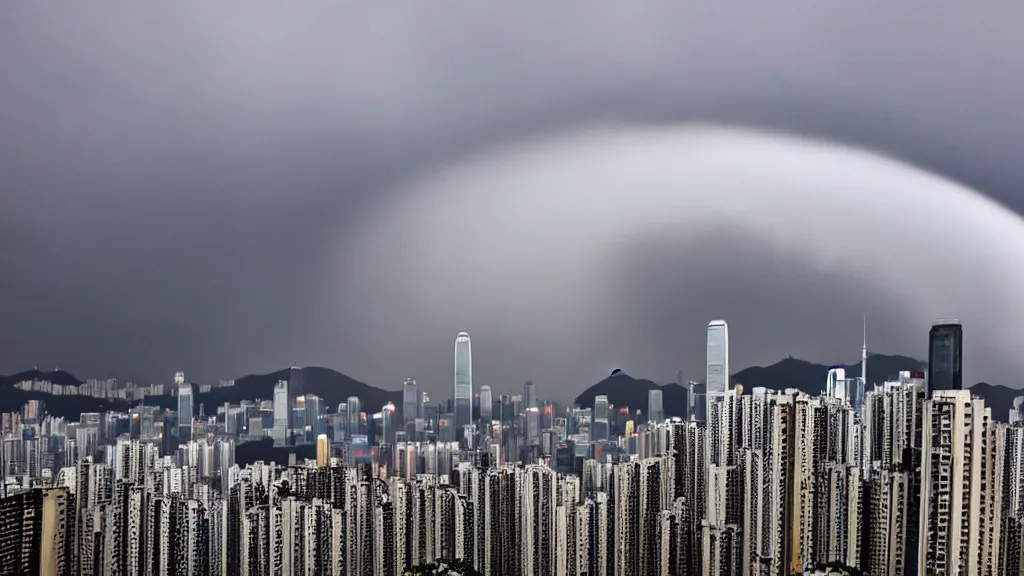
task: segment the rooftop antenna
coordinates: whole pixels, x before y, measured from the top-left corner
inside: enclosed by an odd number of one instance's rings
[[[867,383],[867,356],[866,333],[866,311],[863,316],[863,328],[862,351],[862,364],[861,368],[862,374],[862,379],[866,387]]]

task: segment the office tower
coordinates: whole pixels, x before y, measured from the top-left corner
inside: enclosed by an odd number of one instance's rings
[[[333,441],[336,442],[342,442],[349,439],[348,434],[348,410],[347,403],[339,403],[337,410],[334,416],[334,420],[332,429],[334,434]]]
[[[293,366],[289,369],[288,386],[288,393],[290,398],[295,398],[305,395],[305,389],[302,369],[297,366]]]
[[[319,433],[317,430],[319,417],[321,412],[321,400],[318,396],[311,394],[307,394],[295,398],[295,410],[293,410],[293,414],[296,421],[296,427],[297,443],[307,444],[314,442],[316,437]]]
[[[929,334],[928,383],[927,391],[929,395],[938,390],[963,390],[962,373],[962,325],[957,321],[941,321],[935,323],[931,328]]]
[[[531,381],[526,381],[524,385],[523,402],[523,406],[524,410],[537,406],[536,389],[535,384]]]
[[[663,405],[663,398],[661,390],[650,390],[648,394],[648,420],[652,423],[660,422],[665,419],[665,415]]]
[[[825,392],[827,397],[836,399],[840,401],[847,401],[847,384],[846,380],[845,369],[841,367],[834,367],[828,371],[827,376]]]
[[[464,426],[472,423],[471,404],[473,394],[472,389],[472,356],[470,336],[463,331],[456,338],[454,358],[454,397],[455,430],[462,430]]]
[[[1008,418],[1008,424],[1013,425],[1019,423],[1024,424],[1024,396],[1018,396],[1013,399],[1011,409]]]
[[[302,370],[297,366],[292,366],[289,371],[287,387],[287,396],[289,405],[287,426],[288,432],[288,444],[293,444],[297,441],[302,442],[304,441],[303,433],[305,425],[305,397]],[[302,408],[297,411],[296,408]]]
[[[595,396],[591,435],[593,440],[607,440],[610,434],[609,417],[609,401],[606,395]]]
[[[350,396],[347,401],[346,412],[348,420],[348,437],[350,440],[353,436],[362,434],[360,404],[359,398],[355,396]]]
[[[866,313],[863,320],[862,352],[861,361],[861,370],[860,387],[854,402],[855,408],[860,412],[863,398],[869,384],[867,374],[867,364],[868,354],[866,342]]]
[[[179,442],[186,442],[191,440],[191,435],[194,412],[192,388],[191,385],[184,384],[178,387],[178,406]]]
[[[493,401],[491,388],[488,384],[480,387],[480,407],[479,411],[480,415],[480,420],[487,426],[492,420],[492,415]]]
[[[540,445],[540,437],[541,433],[540,420],[540,410],[536,407],[528,407],[525,412],[526,434],[528,445],[532,447]]]
[[[275,384],[273,396],[273,436],[275,445],[284,445],[289,443],[290,436],[289,421],[291,411],[288,394],[288,381],[280,380]]]
[[[444,413],[439,416],[438,425],[438,442],[452,442],[456,441],[455,413]]]
[[[728,337],[728,328],[726,322],[722,320],[716,320],[709,323],[707,331],[706,398],[707,406],[706,414],[709,419],[712,413],[711,405],[722,400],[726,396],[729,386]]]
[[[317,438],[317,465],[320,467],[325,467],[329,466],[330,460],[330,451],[328,438],[326,434],[320,434]]]
[[[420,406],[420,396],[417,384],[415,380],[411,378],[407,378],[403,384],[403,399],[402,406],[403,412],[402,416],[403,424],[408,424],[413,422],[418,418],[422,417]]]
[[[382,443],[390,443],[393,435],[393,416],[396,410],[396,408],[393,403],[389,402],[381,408],[381,422],[380,435]]]
[[[970,391],[962,390],[937,389],[932,391],[931,399],[925,402],[923,418],[924,428],[922,452],[918,568],[928,574],[986,574],[986,570],[999,565],[998,529],[1001,524],[1001,507],[997,505],[1003,490],[1002,459],[1005,429],[991,420],[991,411],[980,398],[972,398]]]

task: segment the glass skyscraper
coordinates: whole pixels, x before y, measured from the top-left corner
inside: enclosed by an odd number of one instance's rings
[[[421,417],[420,410],[420,397],[417,384],[415,380],[411,378],[407,378],[404,382],[403,387],[402,418],[404,423],[414,422],[417,418]]]
[[[648,397],[648,420],[651,422],[660,422],[665,420],[665,415],[663,405],[663,398],[661,390],[649,390]]]
[[[709,323],[707,334],[706,394],[708,404],[724,398],[728,390],[729,369],[728,354],[728,328],[726,322],[722,320],[716,320]],[[710,409],[706,412],[710,415]]]
[[[962,371],[962,325],[956,321],[942,321],[934,323],[929,333],[928,386],[929,394],[937,390],[963,390]]]
[[[192,387],[190,384],[181,384],[178,388],[178,418],[179,430],[178,434],[179,442],[187,442],[191,440],[191,433],[194,414]]]
[[[303,377],[301,368],[297,366],[292,366],[289,372],[288,389],[288,393],[291,398],[295,398],[305,395]]]
[[[593,416],[591,428],[592,430],[591,435],[593,440],[607,440],[610,436],[609,413],[609,401],[607,395],[595,395]]]
[[[348,437],[351,441],[352,436],[362,434],[361,427],[360,400],[357,396],[350,396],[347,401],[347,405],[346,409],[348,421]]]
[[[273,436],[275,445],[287,445],[290,432],[289,433],[290,405],[288,394],[288,382],[280,379],[274,387],[273,398]]]
[[[526,409],[537,407],[537,401],[535,389],[535,384],[531,381],[526,381],[524,385],[523,401],[525,410]]]
[[[480,418],[485,424],[489,424],[492,419],[492,406],[493,402],[491,388],[487,385],[480,387],[479,410]]]
[[[454,360],[454,429],[461,431],[463,426],[472,424],[472,358],[470,337],[467,333],[463,332],[456,337]]]

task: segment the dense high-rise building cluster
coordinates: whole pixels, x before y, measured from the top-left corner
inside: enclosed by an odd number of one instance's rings
[[[596,396],[589,406],[559,407],[528,381],[519,395],[494,395],[485,384],[474,395],[469,335],[456,337],[453,398],[447,405],[432,403],[411,377],[402,386],[400,411],[390,403],[368,417],[359,398],[353,396],[333,410],[304,387],[302,370],[295,368],[274,388],[273,398],[223,406],[209,417],[196,403],[195,387],[177,377],[177,412],[139,406],[126,413],[83,413],[77,422],[47,415],[43,401],[31,400],[20,413],[3,415],[0,449],[0,574],[95,575],[396,575],[439,558],[460,558],[484,574],[503,576],[791,575],[842,565],[873,575],[1024,575],[1024,397],[1017,399],[1007,423],[993,421],[990,408],[962,387],[960,325],[950,322],[935,325],[928,337],[932,371],[900,373],[887,382],[867,383],[865,343],[860,378],[839,367],[828,372],[820,395],[730,383],[727,323],[717,320],[708,326],[706,386],[689,388],[685,417],[667,418],[661,390],[650,390],[645,411],[613,406],[607,396]],[[291,456],[280,462],[236,462],[240,445],[264,437]],[[315,457],[296,459],[296,449],[315,446]]]

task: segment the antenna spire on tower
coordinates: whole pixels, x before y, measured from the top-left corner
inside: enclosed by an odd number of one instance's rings
[[[866,333],[866,311],[863,315],[863,328],[862,351],[862,367],[862,380],[865,386],[867,385],[867,356]]]

